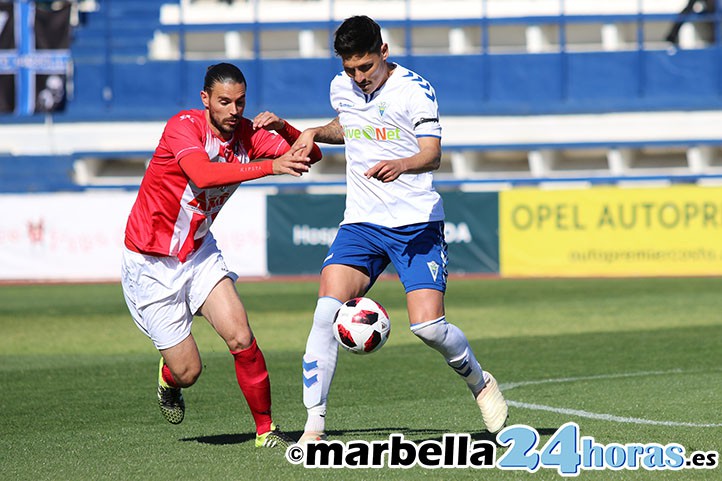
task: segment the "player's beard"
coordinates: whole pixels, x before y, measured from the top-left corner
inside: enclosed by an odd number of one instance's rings
[[[228,137],[232,136],[239,124],[240,120],[240,116],[231,116],[224,118],[211,113],[210,118],[212,124],[224,137]],[[233,119],[235,119],[235,123],[230,123],[228,122]]]

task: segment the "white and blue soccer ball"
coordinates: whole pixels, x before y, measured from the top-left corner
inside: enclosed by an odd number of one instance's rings
[[[365,296],[348,300],[338,310],[335,315],[333,325],[333,333],[335,338],[344,349],[355,354],[369,354],[379,350],[388,339],[391,328],[390,320],[387,311],[377,302]]]

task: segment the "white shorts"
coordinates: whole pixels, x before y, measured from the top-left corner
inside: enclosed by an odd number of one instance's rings
[[[224,277],[228,277],[235,282],[238,276],[228,269],[212,235],[207,234],[200,248],[189,256],[185,263],[174,257],[158,257],[141,254],[125,248],[122,257],[121,282],[125,299],[132,317],[138,328],[148,336],[158,350],[167,349],[178,344],[190,335],[193,317],[198,311],[216,284]]]

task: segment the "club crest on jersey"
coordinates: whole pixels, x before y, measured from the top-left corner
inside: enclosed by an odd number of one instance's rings
[[[426,262],[434,281],[438,280],[437,279],[438,274],[439,270],[439,264],[434,261]]]
[[[388,105],[386,102],[380,102],[378,105],[378,109],[380,116],[383,116]]]

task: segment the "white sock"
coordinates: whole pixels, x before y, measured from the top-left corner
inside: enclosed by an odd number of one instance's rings
[[[441,353],[449,366],[464,379],[475,398],[485,385],[482,368],[477,361],[466,337],[460,329],[454,325],[446,322],[444,317],[411,326],[411,331],[426,344]]]
[[[309,408],[308,411],[307,420],[304,427],[304,432],[310,432],[325,433],[325,421],[326,409],[325,405]]]
[[[304,431],[324,432],[325,428],[326,401],[337,363],[338,345],[332,333],[332,325],[335,313],[343,303],[331,297],[322,297],[318,299],[314,315],[313,324],[307,341],[305,353],[303,357],[303,396],[304,404],[308,411],[308,416]]]

